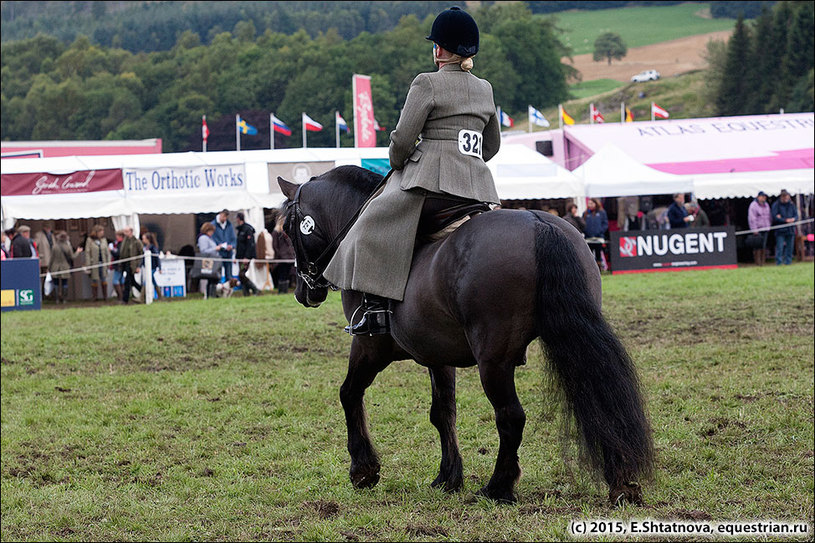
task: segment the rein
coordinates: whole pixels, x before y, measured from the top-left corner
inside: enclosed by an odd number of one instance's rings
[[[292,239],[295,251],[297,273],[298,275],[310,289],[327,288],[334,290],[339,290],[339,288],[327,281],[322,275],[324,271],[323,261],[330,259],[339,244],[359,217],[365,205],[376,192],[387,182],[394,170],[392,168],[376,186],[365,201],[345,224],[316,259],[309,260],[303,244],[301,226],[306,217],[303,217],[300,207],[300,194],[305,183],[298,186],[294,199],[287,206],[287,213],[291,213],[290,208],[294,212],[294,235]],[[305,271],[297,263],[301,260],[305,262]]]

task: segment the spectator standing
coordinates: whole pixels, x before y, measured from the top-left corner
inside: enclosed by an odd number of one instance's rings
[[[54,236],[52,230],[52,225],[49,220],[42,224],[42,230],[38,231],[34,237],[40,260],[39,264],[41,277],[40,279],[41,285],[41,291],[44,284],[45,275],[49,268],[51,257],[51,252],[54,242]]]
[[[238,260],[239,278],[244,296],[255,295],[259,295],[259,290],[246,274],[248,268],[251,260],[256,258],[257,250],[256,251],[255,231],[253,227],[245,222],[245,216],[242,212],[238,212],[236,219],[237,228],[236,231],[236,259]]]
[[[147,231],[141,235],[141,241],[144,249],[148,249],[151,254],[151,272],[152,282],[156,293],[160,295],[160,289],[157,283],[156,276],[157,273],[161,273],[161,262],[159,256],[159,251],[155,235],[151,232]]]
[[[692,201],[685,204],[686,209],[693,220],[689,223],[689,227],[698,228],[710,227],[710,221],[705,211],[700,206],[697,201]]]
[[[774,225],[783,225],[796,222],[798,218],[798,214],[795,205],[791,200],[790,194],[786,190],[782,190],[778,199],[773,203],[771,208],[772,220]],[[787,265],[791,264],[794,246],[795,228],[791,226],[775,229],[776,247],[776,265]]]
[[[132,260],[126,260],[135,257],[141,257],[143,253],[143,248],[142,244],[134,235],[132,226],[127,226],[123,229],[124,237],[120,249],[120,259],[127,262],[121,262],[123,272],[125,277],[123,289],[123,295],[122,304],[128,304],[131,294],[132,288],[140,289],[135,279],[136,275],[140,272],[143,258],[136,258]]]
[[[67,298],[68,294],[69,279],[71,275],[70,271],[74,265],[74,260],[79,254],[83,252],[83,247],[79,247],[74,251],[69,240],[67,232],[63,230],[56,232],[54,237],[55,241],[50,253],[49,270],[51,274],[54,287],[55,300],[57,304],[64,304]]]
[[[578,208],[576,204],[572,203],[567,206],[567,211],[564,219],[577,229],[582,235],[585,231],[586,224],[584,219],[578,214]]]
[[[93,226],[85,244],[86,266],[93,266],[85,272],[90,276],[92,297],[93,302],[98,300],[97,292],[100,282],[102,293],[101,300],[107,299],[107,272],[111,257],[107,241],[104,235],[104,227],[98,224]]]
[[[766,249],[769,230],[772,223],[771,207],[767,202],[767,194],[761,190],[748,208],[748,224],[753,233],[761,236],[762,240],[762,244],[761,248],[753,249],[753,254],[755,265],[762,266],[766,261]]]
[[[693,216],[689,215],[684,205],[685,195],[683,193],[673,194],[673,202],[668,209],[668,218],[671,229],[687,228],[690,222],[694,220]]]
[[[11,243],[11,258],[30,258],[38,256],[33,240],[30,239],[30,227],[26,225],[21,225],[16,231]]]
[[[16,228],[10,228],[4,231],[4,235],[5,233],[3,245],[5,249],[6,255],[7,258],[11,258],[11,242],[16,234]]]
[[[0,244],[0,259],[4,260],[10,257],[10,254],[7,245],[8,245],[7,241],[9,241],[5,230],[0,233],[0,239],[3,241]]]
[[[204,223],[201,227],[199,236],[197,242],[198,249],[201,257],[214,258],[219,258],[219,252],[220,246],[215,243],[213,237],[216,227],[211,223]],[[209,279],[202,279],[205,299],[210,297],[214,294],[217,281]],[[216,264],[214,268],[217,269]]]
[[[256,259],[255,267],[263,272],[264,280],[264,285],[260,288],[264,289],[269,282],[271,277],[270,266],[269,262],[259,262],[256,260],[273,260],[275,257],[272,234],[264,227],[258,237],[256,244]]]
[[[225,279],[228,282],[232,277],[232,253],[235,248],[237,241],[236,234],[233,225],[228,219],[229,211],[224,208],[212,222],[215,229],[212,238],[215,244],[219,246],[218,254],[221,258],[225,259],[222,263]]]
[[[121,245],[124,238],[124,230],[117,230],[115,233],[115,241],[110,243],[109,247],[111,255],[111,266],[113,273],[113,285],[119,301],[122,301],[123,295],[124,275],[122,269],[122,263],[119,261],[121,257],[120,255]]]
[[[608,219],[600,201],[596,198],[591,198],[587,204],[587,210],[583,213],[583,218],[585,222],[585,229],[584,234],[589,246],[594,253],[598,268],[603,271],[603,246],[605,243],[605,236],[608,229]]]
[[[272,233],[272,240],[275,259],[282,260],[295,260],[295,253],[292,242],[288,236],[283,230],[283,225],[285,218],[281,215],[278,219],[275,227]],[[273,280],[278,289],[278,294],[286,294],[288,290],[292,265],[291,263],[277,263],[273,270]]]

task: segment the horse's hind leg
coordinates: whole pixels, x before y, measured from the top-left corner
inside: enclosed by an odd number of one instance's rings
[[[352,344],[347,376],[340,389],[340,398],[345,412],[348,437],[347,447],[351,457],[350,478],[355,488],[367,488],[376,485],[379,480],[380,463],[370,438],[363,399],[366,388],[371,385],[377,374],[391,363],[386,354],[391,350],[383,347],[386,341],[391,341],[388,336],[387,340],[376,338],[355,338]]]
[[[491,359],[478,362],[481,381],[486,394],[494,409],[500,443],[494,471],[489,483],[481,489],[478,494],[500,502],[515,503],[514,487],[521,474],[517,452],[521,443],[526,417],[516,393],[514,379],[514,370],[518,361],[522,360],[523,352],[515,357],[510,357],[499,360]]]
[[[431,483],[431,487],[439,487],[448,492],[453,492],[461,489],[463,482],[463,473],[462,462],[455,428],[456,420],[456,392],[455,388],[456,368],[448,366],[441,366],[429,369],[432,388],[432,401],[430,413],[430,421],[438,430],[440,437],[442,454],[439,473],[435,480]]]

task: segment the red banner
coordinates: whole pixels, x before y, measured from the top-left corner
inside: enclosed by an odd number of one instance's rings
[[[77,171],[62,175],[46,173],[36,173],[2,174],[2,180],[0,192],[3,196],[82,193],[115,190],[123,190],[123,178],[121,169],[108,169],[104,170]]]
[[[354,106],[354,127],[355,147],[376,147],[376,136],[370,76],[354,74],[352,80],[352,86]]]

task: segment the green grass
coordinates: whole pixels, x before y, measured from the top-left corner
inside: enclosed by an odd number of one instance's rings
[[[571,445],[564,464],[558,426],[540,400],[543,362],[537,344],[530,348],[529,363],[516,373],[516,383],[529,418],[519,455],[524,474],[518,486],[518,505],[500,506],[473,497],[491,473],[499,444],[492,413],[473,367],[458,372],[458,426],[465,471],[465,489],[452,497],[428,488],[439,466],[438,435],[429,422],[430,388],[426,370],[411,362],[397,362],[382,373],[366,395],[372,436],[382,459],[382,480],[373,490],[353,491],[349,481],[344,418],[338,397],[350,342],[336,293],[319,309],[303,309],[289,296],[160,302],[149,306],[103,306],[2,314],[2,540],[338,540],[393,541],[434,540],[544,540],[568,538],[568,521],[579,517],[736,520],[767,519],[813,522],[813,263],[788,266],[604,277],[604,309],[638,365],[652,423],[658,458],[654,480],[644,484],[647,506],[615,509],[606,504],[606,492],[576,463]]]
[[[596,79],[598,80],[584,81],[570,86],[569,89],[575,99],[580,99],[594,96],[612,91],[626,84],[610,79]]]
[[[558,22],[558,26],[564,30],[563,42],[573,49],[573,55],[593,53],[595,39],[604,32],[613,32],[620,35],[628,48],[643,46],[700,34],[732,29],[735,21],[731,19],[716,19],[703,17],[702,13],[709,13],[709,6],[705,4],[688,3],[669,6],[654,6],[585,11],[571,11],[554,14]]]

